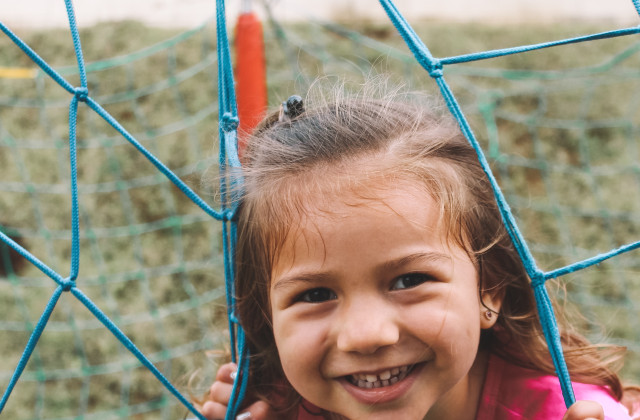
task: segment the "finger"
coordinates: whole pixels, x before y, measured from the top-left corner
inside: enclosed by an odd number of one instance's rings
[[[263,401],[257,401],[237,415],[235,420],[278,420],[274,412],[271,408],[269,404]]]
[[[227,406],[213,401],[207,401],[201,407],[200,411],[203,416],[209,420],[215,420],[224,419],[226,414]]]
[[[216,381],[211,387],[209,391],[209,400],[225,405],[229,403],[232,393],[233,385],[229,383],[225,383],[220,381]]]
[[[251,413],[250,420],[278,420],[275,413],[271,407],[267,402],[263,401],[257,401],[250,406],[247,411]]]
[[[274,413],[266,402],[258,401],[245,410],[236,417],[236,420],[277,420]],[[213,401],[206,401],[199,409],[202,415],[206,417],[209,420],[213,420],[224,419],[226,415],[227,406]]]
[[[569,408],[562,420],[604,420],[604,412],[602,407],[599,403],[592,401],[588,401],[584,400],[582,401],[578,401]]]
[[[237,365],[234,363],[228,363],[221,366],[218,370],[216,377],[216,381],[219,381],[227,383],[233,383],[234,378],[237,371]]]

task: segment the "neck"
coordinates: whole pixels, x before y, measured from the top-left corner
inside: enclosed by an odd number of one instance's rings
[[[424,418],[424,420],[475,420],[486,373],[489,353],[485,351],[479,350],[476,358],[467,376],[458,383],[433,406]]]

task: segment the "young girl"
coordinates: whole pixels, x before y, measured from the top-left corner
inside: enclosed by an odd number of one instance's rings
[[[567,413],[542,333],[529,280],[505,230],[490,187],[475,154],[453,119],[433,105],[416,105],[405,99],[338,98],[305,108],[293,97],[256,130],[243,157],[244,191],[239,214],[236,283],[239,316],[251,350],[250,394],[246,412],[238,418],[287,419],[441,419],[470,420],[591,418],[630,419],[628,410],[620,403],[624,393],[619,379],[603,359],[602,350],[564,328],[562,339],[577,398],[598,403],[579,402]],[[210,419],[223,418],[230,394],[234,365],[222,365],[201,412]]]

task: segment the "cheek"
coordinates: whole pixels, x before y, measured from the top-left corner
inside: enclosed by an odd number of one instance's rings
[[[302,321],[294,317],[276,316],[273,323],[274,336],[283,371],[287,379],[294,389],[307,400],[317,405],[323,402],[318,400],[319,395],[326,396],[328,391],[328,382],[323,374],[324,363],[330,352],[326,333],[327,329],[326,323],[315,321]]]
[[[425,345],[434,349],[438,353],[447,358],[460,358],[467,354],[471,358],[475,357],[480,337],[480,305],[479,298],[472,293],[465,293],[465,291],[457,291],[457,294],[451,294],[441,299],[437,302],[428,301],[416,307],[408,308],[403,315],[405,325],[412,331],[414,336],[420,339]]]
[[[319,321],[297,319],[295,316],[288,316],[284,314],[274,314],[273,321],[274,337],[284,372],[287,377],[294,387],[306,376],[319,371],[324,355],[325,340],[327,328],[327,324]]]

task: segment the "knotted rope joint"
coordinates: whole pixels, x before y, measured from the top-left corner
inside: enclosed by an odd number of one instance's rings
[[[542,271],[536,270],[535,274],[531,277],[531,286],[534,290],[535,289],[544,285],[547,279],[545,275]]]
[[[233,323],[238,324],[240,324],[240,321],[235,311],[233,311],[232,313],[231,311],[230,319]]]
[[[74,90],[74,94],[77,99],[82,102],[86,102],[88,97],[88,89],[85,87],[76,87]]]
[[[433,78],[439,78],[443,76],[443,66],[439,59],[433,59],[429,64],[427,67],[428,74]]]
[[[234,210],[236,209],[226,209],[222,212],[221,216],[221,220],[225,222],[236,222],[237,220],[237,211]]]
[[[228,133],[237,129],[239,122],[238,118],[230,113],[228,112],[227,112],[223,114],[222,119],[222,130],[226,133]]]
[[[76,286],[75,280],[71,280],[70,278],[66,278],[60,285],[62,286],[63,291],[68,292],[73,288]]]

